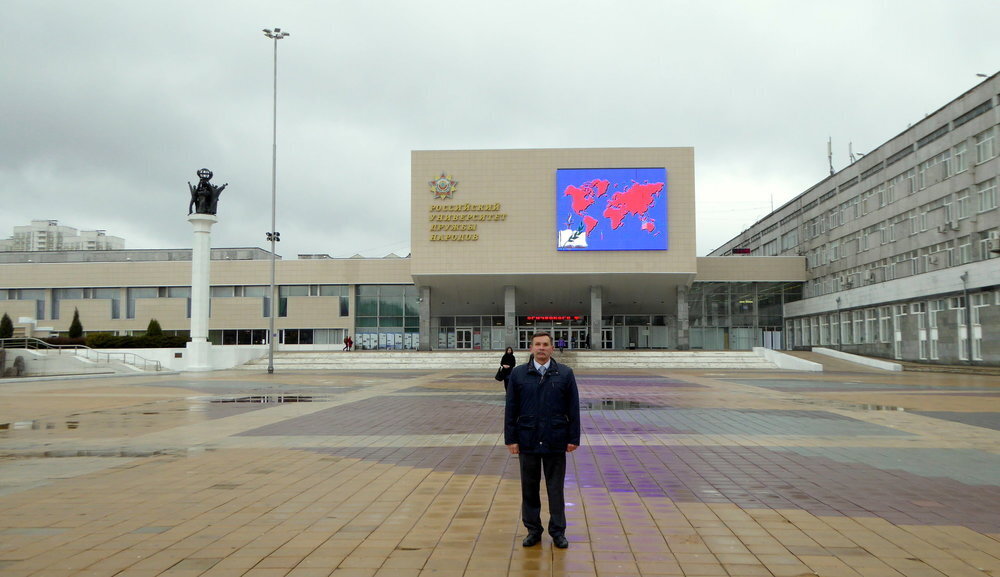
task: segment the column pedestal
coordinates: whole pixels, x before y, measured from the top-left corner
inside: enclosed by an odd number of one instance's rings
[[[187,371],[207,371],[212,370],[211,356],[212,346],[208,341],[208,333],[210,306],[210,272],[211,228],[217,221],[216,216],[207,214],[191,214],[188,219],[192,225],[194,234],[192,258],[191,305],[191,319],[190,330],[191,342],[187,343]]]

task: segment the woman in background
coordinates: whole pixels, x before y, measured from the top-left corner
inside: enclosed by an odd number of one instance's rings
[[[507,389],[510,374],[514,366],[516,366],[516,360],[512,347],[508,347],[501,359],[500,364],[504,372],[504,379],[503,379],[505,390]]]

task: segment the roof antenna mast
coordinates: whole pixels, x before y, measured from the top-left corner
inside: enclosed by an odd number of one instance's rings
[[[832,176],[834,173],[832,158],[832,137],[828,137],[828,158],[830,174]]]

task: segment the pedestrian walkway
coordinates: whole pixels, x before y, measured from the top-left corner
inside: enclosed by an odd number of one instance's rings
[[[1000,383],[992,376],[849,370],[828,373],[763,370],[579,370],[584,445],[569,457],[567,481],[568,550],[555,549],[547,537],[538,548],[522,549],[517,463],[502,444],[503,391],[490,370],[280,371],[272,375],[244,371],[0,384],[0,574],[4,577],[147,577],[568,576],[1000,576]]]

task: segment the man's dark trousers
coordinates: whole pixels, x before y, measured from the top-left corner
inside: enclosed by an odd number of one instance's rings
[[[541,511],[540,484],[543,471],[549,504],[549,518],[548,531],[551,536],[564,535],[567,523],[565,514],[564,483],[566,468],[566,453],[530,453],[520,452],[519,456],[522,493],[522,521],[530,534],[541,535],[543,531],[540,515]]]

